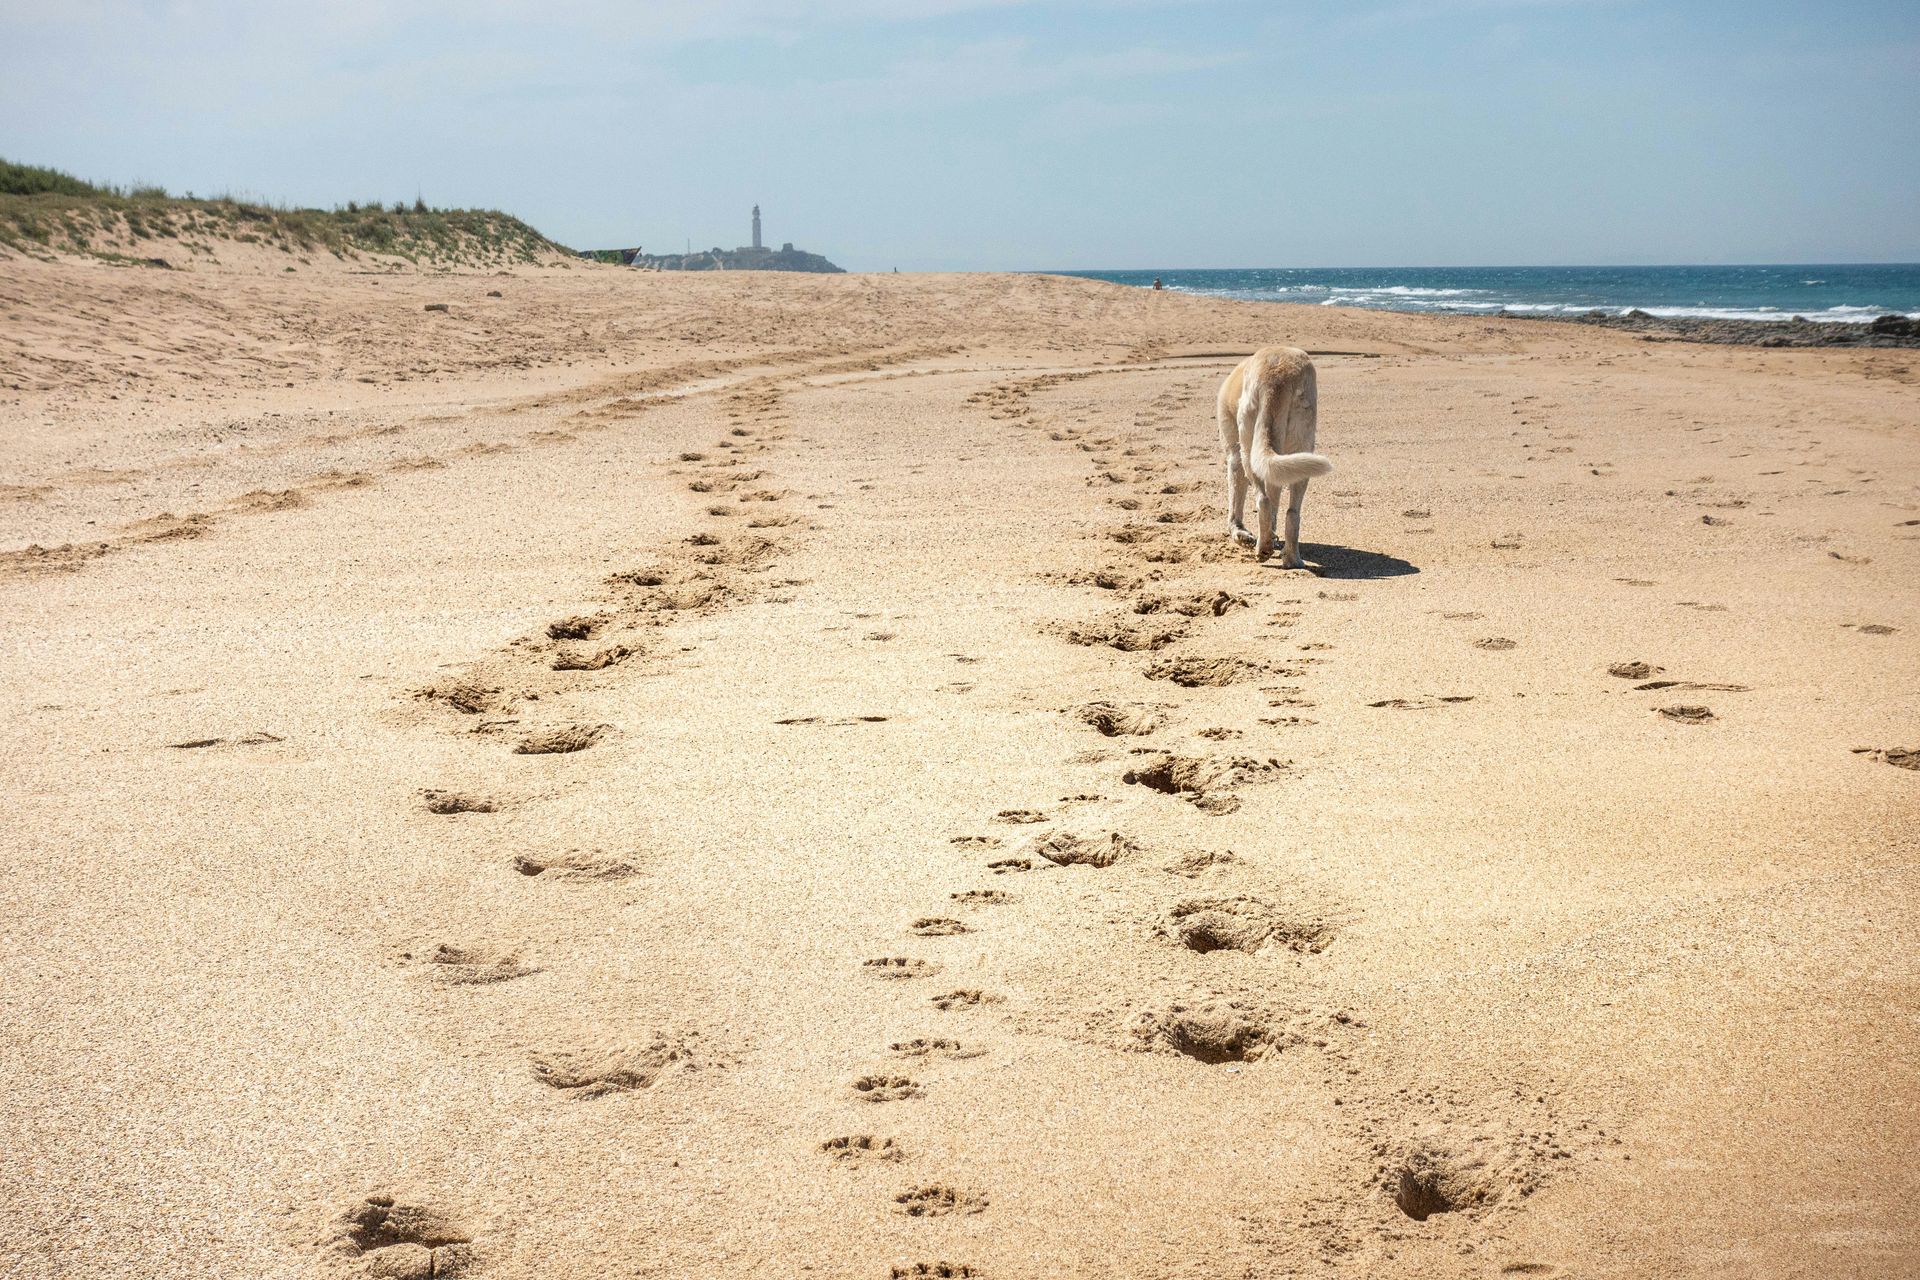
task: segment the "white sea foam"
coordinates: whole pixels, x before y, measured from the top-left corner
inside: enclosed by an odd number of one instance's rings
[[[1348,286],[1344,291],[1355,296],[1377,295],[1395,297],[1450,297],[1488,294],[1494,291],[1483,289],[1449,288],[1436,288],[1396,285],[1386,286]]]
[[[1901,314],[1920,319],[1920,312],[1900,312],[1880,305],[1836,305],[1823,310],[1768,307],[1735,307],[1598,304],[1587,302],[1528,302],[1500,300],[1498,291],[1490,289],[1435,288],[1401,285],[1365,286],[1332,286],[1321,284],[1291,284],[1243,288],[1173,286],[1177,291],[1196,295],[1254,301],[1305,303],[1318,300],[1319,305],[1464,314],[1506,313],[1546,316],[1575,316],[1598,310],[1624,315],[1632,309],[1660,318],[1784,321],[1796,316],[1818,323],[1866,323],[1883,314]]]
[[[1646,306],[1637,309],[1649,315],[1663,318],[1783,321],[1797,317],[1814,323],[1867,323],[1884,314],[1906,314],[1910,318],[1920,318],[1920,313],[1898,313],[1882,307],[1837,306],[1822,310],[1793,311],[1775,308],[1739,309],[1735,308]],[[1634,308],[1622,308],[1619,313],[1623,315]]]

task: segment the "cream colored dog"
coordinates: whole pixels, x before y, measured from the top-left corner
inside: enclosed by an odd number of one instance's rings
[[[1302,568],[1298,542],[1301,508],[1309,478],[1331,472],[1330,460],[1312,452],[1315,440],[1317,397],[1315,370],[1306,352],[1289,346],[1260,349],[1236,367],[1222,384],[1217,403],[1217,421],[1225,454],[1228,488],[1228,533],[1239,542],[1255,545],[1257,558],[1263,562],[1272,555],[1281,491],[1290,489],[1281,562],[1283,568]],[[1259,527],[1258,539],[1244,525],[1244,506],[1249,477],[1255,482]]]

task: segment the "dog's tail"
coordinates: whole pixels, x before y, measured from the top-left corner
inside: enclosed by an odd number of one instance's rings
[[[1333,467],[1329,459],[1319,454],[1307,452],[1280,454],[1268,452],[1256,462],[1267,484],[1276,488],[1288,486],[1297,482],[1330,473]]]
[[[1290,439],[1312,442],[1315,406],[1314,373],[1310,362],[1277,386],[1262,388],[1249,468],[1270,489],[1277,489],[1332,472],[1332,463],[1324,456],[1310,452],[1276,453],[1273,444]]]

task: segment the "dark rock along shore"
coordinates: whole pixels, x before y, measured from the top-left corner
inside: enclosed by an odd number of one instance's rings
[[[1760,321],[1683,317],[1658,317],[1637,309],[1621,313],[1597,310],[1570,316],[1545,316],[1497,313],[1511,319],[1546,319],[1585,324],[1642,333],[1649,341],[1683,341],[1775,347],[1837,347],[1920,348],[1920,321],[1900,315],[1883,315],[1865,324],[1816,322],[1799,317],[1783,321]]]

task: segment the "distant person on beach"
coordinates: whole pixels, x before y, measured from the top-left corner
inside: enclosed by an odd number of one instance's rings
[[[1164,287],[1162,281],[1158,276],[1153,280],[1152,289],[1156,291],[1161,291]]]

